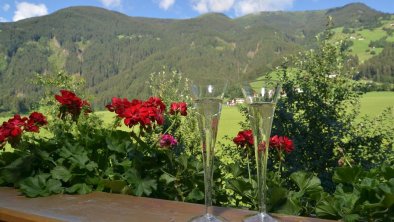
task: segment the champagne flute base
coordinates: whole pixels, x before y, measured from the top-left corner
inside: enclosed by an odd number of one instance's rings
[[[277,220],[268,214],[266,213],[259,213],[257,214],[244,219],[243,221],[246,222],[275,222],[279,221]]]
[[[219,217],[218,217],[211,214],[206,214],[202,215],[195,217],[188,221],[191,222],[226,222],[228,221],[223,218]]]

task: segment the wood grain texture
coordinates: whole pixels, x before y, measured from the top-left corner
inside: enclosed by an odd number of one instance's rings
[[[186,221],[192,217],[200,214],[205,210],[203,205],[156,199],[98,192],[94,192],[86,195],[55,195],[47,197],[33,198],[27,198],[21,195],[17,189],[0,187],[0,221],[21,222],[53,222],[57,221],[80,222],[120,222],[124,221],[137,222],[179,222]],[[256,213],[255,212],[246,210],[220,207],[214,207],[214,213],[225,218],[229,221],[240,221],[248,215]],[[291,216],[273,214],[278,220],[288,222],[328,222],[328,220]]]

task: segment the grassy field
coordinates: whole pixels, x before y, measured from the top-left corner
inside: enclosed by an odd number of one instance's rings
[[[360,102],[361,104],[359,117],[367,115],[373,117],[378,115],[386,108],[390,106],[394,107],[394,92],[370,92],[362,96]],[[237,107],[231,107],[225,106],[223,109],[219,126],[218,138],[222,138],[225,135],[229,135],[227,136],[233,137],[237,134],[240,129],[239,123],[243,118]]]
[[[219,123],[218,136],[217,138],[220,140],[226,135],[230,136],[231,137],[235,137],[240,130],[239,122],[243,120],[243,117],[236,106],[224,106],[222,110],[221,118]]]
[[[367,115],[373,117],[381,113],[386,107],[390,106],[394,106],[394,92],[371,92],[364,95],[361,99],[360,116]],[[220,140],[226,135],[234,138],[240,129],[239,122],[243,120],[243,117],[236,106],[223,106],[220,122],[219,121],[218,139]],[[107,124],[112,121],[113,113],[103,111],[97,114],[103,116],[104,122]],[[125,126],[124,129],[128,129]]]
[[[335,41],[342,40],[350,40],[354,43],[351,47],[351,54],[358,56],[361,62],[365,61],[374,56],[370,51],[374,51],[376,55],[382,52],[383,48],[373,48],[369,47],[370,42],[378,40],[383,37],[387,37],[386,40],[388,42],[394,42],[394,34],[390,35],[382,28],[394,29],[391,25],[394,21],[394,15],[390,20],[386,20],[382,21],[382,26],[376,28],[371,30],[370,29],[354,30],[353,29],[354,33],[343,33],[343,27],[332,29],[335,33],[334,39]]]
[[[383,111],[386,107],[390,106],[394,106],[394,92],[370,92],[361,97],[361,103],[360,116],[367,115],[373,117],[377,115]],[[244,119],[236,106],[224,106],[222,111],[221,118],[219,125],[219,130],[218,135],[219,141],[226,135],[233,137],[237,134],[240,129],[239,122]],[[113,120],[114,115],[115,114],[107,111],[100,111],[95,113],[100,116],[101,116],[105,123],[109,127]],[[9,118],[4,117],[0,117],[0,123],[7,120]],[[123,126],[122,129],[129,130],[127,127]]]
[[[370,92],[362,96],[360,103],[361,102],[360,116],[367,115],[372,117],[377,115],[381,113],[386,107],[393,106],[394,108],[394,92]]]

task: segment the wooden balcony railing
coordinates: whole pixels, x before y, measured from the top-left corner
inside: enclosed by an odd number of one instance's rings
[[[81,222],[120,222],[124,221],[137,222],[182,222],[202,213],[204,209],[203,205],[156,199],[98,192],[94,192],[86,195],[55,195],[47,197],[33,198],[27,198],[21,195],[17,189],[0,187],[0,221],[19,222],[56,222],[60,221]],[[246,210],[229,208],[215,207],[214,212],[230,221],[240,221],[248,215],[256,212]],[[325,220],[311,218],[273,214],[279,221],[292,222],[329,222]]]

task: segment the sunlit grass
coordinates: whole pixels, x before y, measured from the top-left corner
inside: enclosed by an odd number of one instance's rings
[[[394,92],[370,92],[362,96],[361,101],[360,116],[367,115],[373,117],[378,115],[385,109],[390,106],[394,107]]]
[[[360,113],[360,117],[366,115],[374,117],[380,114],[383,110],[389,106],[394,106],[394,92],[370,92],[362,96],[361,101]],[[235,137],[237,133],[241,130],[239,122],[244,120],[243,117],[239,111],[237,106],[223,106],[221,117],[219,124],[218,136],[217,137],[219,142],[229,142],[222,139],[226,134],[230,137]],[[112,127],[114,120],[115,114],[111,112],[107,111],[99,111],[95,112],[103,121],[104,127]],[[122,127],[117,128],[126,131],[130,131],[130,129],[122,124]],[[0,117],[0,123],[4,122],[9,118],[6,117]]]
[[[381,48],[375,48],[369,47],[370,41],[375,41],[387,36],[386,41],[390,42],[394,42],[394,35],[388,36],[387,32],[382,28],[390,28],[388,29],[394,28],[390,25],[394,23],[394,17],[391,18],[393,19],[389,20],[382,21],[382,26],[372,29],[373,30],[367,29],[361,29],[363,30],[354,29],[354,33],[343,33],[343,27],[340,27],[333,29],[334,34],[333,39],[334,41],[345,40],[351,40],[354,44],[350,47],[352,55],[357,55],[360,61],[363,62],[367,60],[372,57],[381,53],[383,49]],[[371,53],[372,50],[375,53]]]

